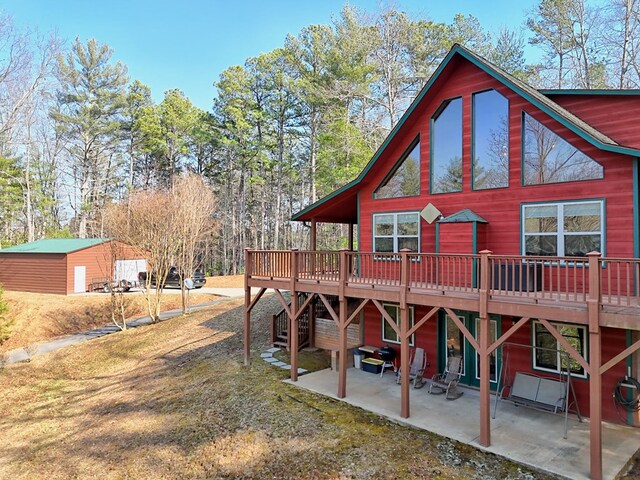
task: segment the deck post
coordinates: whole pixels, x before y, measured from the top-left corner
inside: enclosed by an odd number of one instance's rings
[[[298,301],[296,289],[296,285],[298,274],[298,250],[294,248],[290,253],[290,282],[291,304],[290,310],[291,314],[289,321],[290,329],[289,327],[290,345],[290,356],[291,370],[290,377],[293,382],[297,381],[298,371],[298,351],[299,347],[298,342],[298,328],[299,322],[296,317],[298,309]]]
[[[600,264],[599,260],[601,255],[599,252],[591,252],[587,254],[589,261],[589,289],[587,302],[589,323],[589,356],[590,364],[589,391],[590,413],[590,479],[598,480],[602,479],[602,408],[601,375],[600,371],[601,361],[601,340],[599,318],[601,297],[600,286]]]
[[[640,356],[638,350],[632,354],[631,359],[631,376],[637,379],[640,373]],[[632,345],[640,340],[640,332],[636,330],[630,332]],[[640,422],[640,411],[636,411],[631,414],[631,419],[634,425],[638,425]]]
[[[346,396],[347,356],[347,300],[344,293],[347,280],[348,269],[347,266],[348,262],[347,249],[340,249],[339,256],[339,326],[339,353],[338,372],[339,376],[338,387],[338,398],[343,398]]]
[[[490,355],[489,351],[490,341],[490,321],[488,313],[488,303],[490,284],[490,263],[489,258],[492,252],[488,250],[482,250],[480,256],[479,308],[478,308],[480,324],[479,340],[480,380],[480,445],[487,447],[491,445],[490,419]]]
[[[314,217],[311,221],[310,243],[310,248],[308,248],[312,251],[316,251],[317,247],[317,226],[315,218]]]
[[[348,227],[348,249],[351,251],[355,250],[354,249],[354,224],[349,222]]]
[[[245,264],[244,287],[245,292],[244,311],[243,317],[244,329],[243,333],[244,335],[244,363],[246,366],[250,365],[250,339],[251,341],[250,319],[251,289],[248,282],[249,277],[252,272],[251,257],[251,253],[249,249],[245,247]]]
[[[400,330],[401,352],[400,356],[401,376],[401,418],[408,418],[410,415],[410,363],[409,340],[409,307],[406,301],[410,275],[409,268],[410,268],[409,259],[409,249],[401,249],[400,296]]]

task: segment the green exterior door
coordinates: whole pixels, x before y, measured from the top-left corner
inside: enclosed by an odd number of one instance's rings
[[[463,374],[459,383],[479,387],[479,356],[473,347],[464,336],[462,332],[455,323],[448,315],[444,314],[440,319],[439,326],[439,371],[443,371],[446,365],[448,356],[457,356],[463,358]],[[476,339],[479,331],[479,319],[477,313],[471,312],[456,312],[465,326]],[[495,390],[497,383],[497,377],[500,366],[501,356],[499,351],[494,351],[491,356],[490,364],[491,384],[491,389]],[[499,336],[500,323],[497,318],[490,318],[490,340],[492,344]]]

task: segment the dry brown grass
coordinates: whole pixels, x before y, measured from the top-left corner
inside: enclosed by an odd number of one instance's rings
[[[87,478],[184,478],[279,478],[352,479],[403,478],[546,478],[494,456],[426,432],[397,425],[349,405],[298,389],[281,381],[287,372],[267,365],[256,357],[267,345],[268,317],[280,308],[274,297],[267,297],[254,308],[252,335],[254,361],[251,367],[242,366],[242,303],[233,299],[202,311],[154,325],[108,336],[0,371],[0,401],[2,441],[0,445],[0,478],[30,479]],[[317,363],[319,355],[302,353],[301,367]]]
[[[47,340],[62,335],[76,333],[103,326],[111,322],[110,309],[110,296],[106,294],[97,294],[89,296],[72,296],[6,291],[3,296],[9,306],[5,317],[12,321],[9,338],[0,345],[0,352]],[[125,296],[125,306],[128,319],[147,315],[145,300],[141,292],[127,292]],[[163,296],[162,305],[163,311],[181,308],[181,296],[169,293]],[[211,301],[219,297],[210,294],[190,293],[190,305]]]
[[[221,288],[242,288],[244,285],[244,275],[229,275],[225,276],[220,276],[206,277],[206,287]]]

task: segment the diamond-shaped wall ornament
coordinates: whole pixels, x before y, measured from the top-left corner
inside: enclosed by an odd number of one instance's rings
[[[421,217],[428,223],[430,224],[432,223],[441,216],[441,212],[430,202],[420,213]]]

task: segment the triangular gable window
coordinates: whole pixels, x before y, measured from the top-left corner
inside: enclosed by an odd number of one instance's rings
[[[533,185],[587,180],[602,179],[604,174],[602,165],[598,163],[571,145],[565,140],[528,114],[524,113],[523,127],[524,131],[524,185]]]
[[[407,150],[396,164],[389,174],[384,179],[374,193],[374,198],[378,199],[417,196],[420,194],[420,143],[417,139]]]

